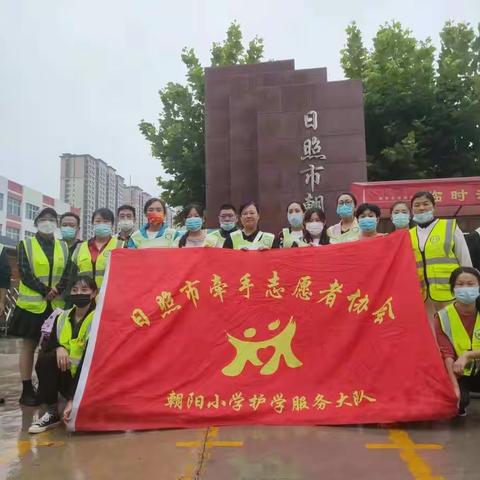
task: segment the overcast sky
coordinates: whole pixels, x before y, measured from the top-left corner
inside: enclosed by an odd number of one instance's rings
[[[470,22],[475,26],[480,20],[480,0],[303,0],[197,0],[0,0],[0,174],[55,197],[59,197],[60,153],[88,153],[102,159],[117,169],[118,173],[152,194],[159,193],[154,178],[162,173],[160,161],[151,157],[149,145],[139,133],[137,125],[141,119],[152,121],[157,119],[161,106],[157,91],[170,81],[183,82],[185,72],[180,57],[182,46],[194,47],[204,66],[208,61],[212,42],[221,41],[230,22],[237,19],[247,41],[257,34],[265,40],[265,59],[295,59],[297,68],[327,67],[330,80],[343,79],[338,53],[345,42],[345,28],[353,19],[359,24],[368,47],[379,25],[394,18],[412,30],[418,39],[430,36],[438,46],[438,34],[447,19]]]

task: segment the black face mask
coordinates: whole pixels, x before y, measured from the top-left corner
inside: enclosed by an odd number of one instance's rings
[[[87,306],[92,300],[90,296],[90,294],[71,294],[70,297],[71,300],[74,305],[81,308]]]

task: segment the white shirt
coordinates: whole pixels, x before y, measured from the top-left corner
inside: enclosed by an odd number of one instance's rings
[[[460,266],[467,266],[471,267],[472,265],[471,259],[467,244],[465,240],[464,235],[457,225],[454,234],[454,252]],[[424,251],[425,246],[427,239],[433,228],[439,220],[435,219],[428,227],[422,228],[417,225],[416,227],[420,250]]]

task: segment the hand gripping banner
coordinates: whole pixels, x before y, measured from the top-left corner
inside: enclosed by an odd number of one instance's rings
[[[129,430],[245,424],[294,425],[344,424],[407,421],[448,418],[456,414],[456,400],[425,313],[409,237],[406,232],[398,232],[382,238],[317,248],[304,248],[248,252],[217,249],[173,249],[113,250],[93,325],[78,388],[75,397],[70,429],[78,431]]]

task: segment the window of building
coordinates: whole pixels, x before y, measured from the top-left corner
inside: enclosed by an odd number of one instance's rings
[[[2,193],[0,193],[0,210],[1,212],[4,208],[4,194]]]
[[[27,219],[34,220],[39,210],[39,207],[35,205],[28,203],[26,203],[25,216]]]
[[[13,197],[9,196],[8,195],[7,206],[7,215],[15,216],[16,217],[20,217],[21,213],[21,202],[17,199]]]
[[[33,232],[25,230],[24,234],[25,238],[35,237],[33,236],[35,236],[35,232]]]
[[[10,239],[18,242],[20,238],[20,230],[17,228],[11,227],[7,227],[6,230],[6,237]]]

